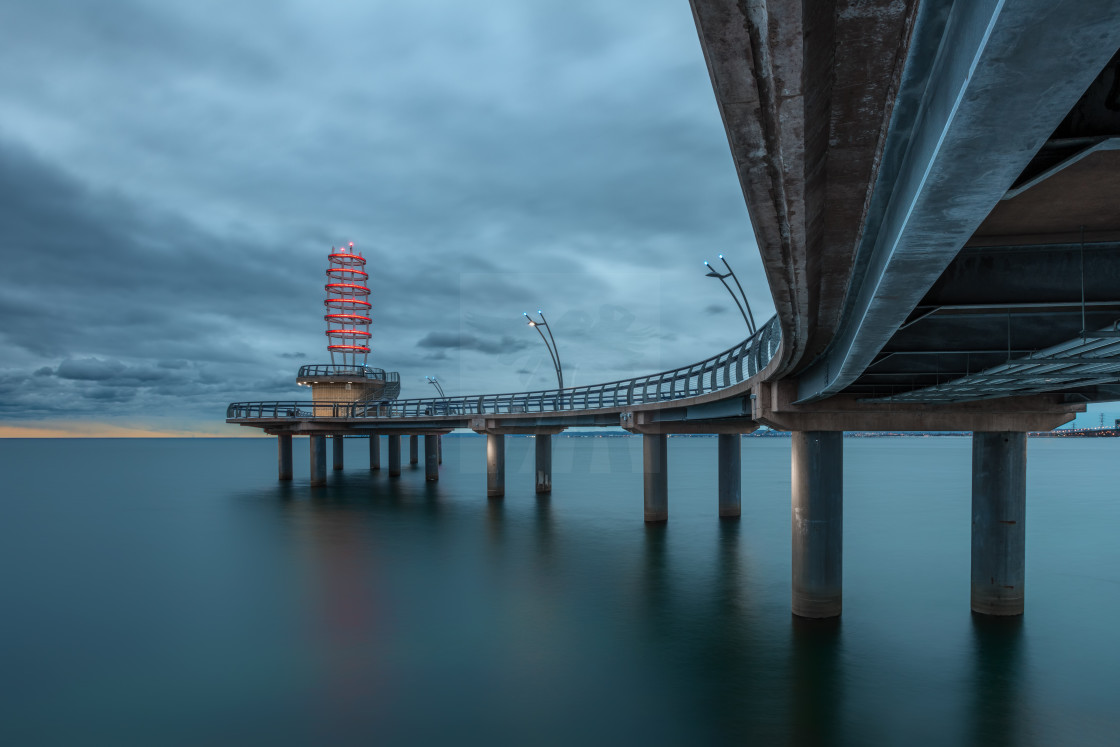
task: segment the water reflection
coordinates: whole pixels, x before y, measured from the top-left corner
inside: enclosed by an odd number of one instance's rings
[[[645,620],[657,637],[663,636],[670,632],[666,627],[671,617],[669,612],[672,602],[669,578],[669,566],[667,552],[669,529],[668,524],[645,524],[644,529],[644,562],[642,568],[642,595]]]
[[[386,691],[392,678],[386,673],[384,643],[389,628],[387,592],[382,587],[377,559],[371,557],[368,527],[364,515],[352,509],[368,507],[367,495],[359,495],[354,489],[335,484],[313,490],[308,501],[285,499],[279,503],[291,530],[294,552],[297,556],[308,628],[308,652],[317,672],[316,711],[321,715],[324,732],[335,737],[352,734],[368,716],[368,699]]]
[[[973,744],[1024,743],[1021,738],[1028,712],[1022,695],[1023,616],[991,616],[972,613],[972,655],[973,675],[969,715],[970,737]]]
[[[555,575],[554,558],[555,553],[554,530],[551,497],[547,494],[537,494],[533,523],[534,529],[533,535],[535,542],[533,549],[534,563],[540,578],[547,582],[552,581]]]
[[[836,744],[842,741],[840,715],[842,707],[844,678],[841,669],[841,617],[815,620],[791,615],[790,642],[790,699],[787,711],[790,720],[788,732],[793,744]]]

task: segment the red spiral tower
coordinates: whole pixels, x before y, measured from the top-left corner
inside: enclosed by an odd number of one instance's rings
[[[368,273],[363,270],[366,260],[350,241],[348,248],[333,249],[328,256],[330,265],[326,272],[328,280],[325,289],[328,295],[324,302],[327,312],[324,318],[327,323],[326,335],[332,362],[355,366],[366,364],[370,350],[368,345],[371,335],[369,331],[371,303],[368,299],[371,291],[367,285]]]

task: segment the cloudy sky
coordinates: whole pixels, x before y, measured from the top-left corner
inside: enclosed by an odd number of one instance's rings
[[[449,394],[544,388],[554,380],[545,349],[520,314],[540,307],[552,321],[570,385],[589,384],[697,361],[744,338],[744,325],[719,282],[704,277],[702,262],[724,252],[744,278],[761,319],[773,309],[686,0],[414,2],[209,2],[37,0],[0,7],[0,426],[107,432],[122,428],[223,433],[228,401],[307,397],[293,380],[300,363],[326,362],[322,300],[326,255],[331,247],[350,240],[370,259],[374,325],[371,364],[402,373],[403,396],[428,396],[425,375],[439,376]]]

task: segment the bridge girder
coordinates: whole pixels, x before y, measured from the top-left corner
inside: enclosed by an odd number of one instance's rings
[[[1047,0],[932,0],[897,2],[826,0],[692,0],[694,16],[783,331],[783,343],[772,379],[798,378],[799,399],[809,402],[845,391],[866,391],[875,375],[864,376],[884,351],[895,350],[895,333],[933,302],[924,298],[966,244],[1003,246],[1078,241],[1084,231],[1089,241],[1120,241],[1116,212],[1106,205],[1116,189],[1097,189],[1120,170],[1116,123],[1107,97],[1115,97],[1115,77],[1107,77],[1120,41],[1117,0],[1054,3]],[[1068,301],[1070,288],[1051,277],[1033,287],[1044,300],[1059,289]],[[949,310],[941,307],[915,329],[934,330]],[[1037,351],[1055,340],[1044,334],[1024,348]],[[1112,309],[1096,308],[1085,324],[1102,321]],[[1038,330],[1067,328],[1052,318]],[[995,348],[989,334],[981,347]],[[1053,236],[1039,242],[1039,229]]]

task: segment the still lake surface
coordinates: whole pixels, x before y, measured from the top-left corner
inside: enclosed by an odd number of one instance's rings
[[[274,440],[0,440],[0,744],[28,744],[556,744],[1120,744],[1120,439],[1031,439],[1028,449],[1027,614],[1019,620],[985,620],[969,613],[970,439],[961,437],[845,439],[844,614],[839,623],[805,623],[790,616],[789,439],[744,439],[743,517],[737,523],[716,518],[716,438],[672,438],[669,442],[670,521],[666,527],[643,526],[640,438],[554,438],[554,492],[546,499],[533,494],[532,439],[507,437],[507,496],[486,500],[483,437],[446,437],[440,482],[425,483],[421,464],[396,479],[369,471],[366,441],[347,440],[347,465],[322,488],[309,488],[305,439],[296,441],[295,482],[277,483]]]

